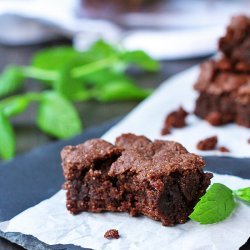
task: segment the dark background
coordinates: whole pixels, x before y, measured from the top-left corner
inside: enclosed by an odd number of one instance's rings
[[[90,101],[91,102],[77,103],[76,105],[79,112],[85,128],[98,125],[105,121],[107,121],[116,117],[123,116],[133,109],[138,103],[133,101],[125,102],[101,103]],[[55,140],[45,135],[38,130],[34,124],[35,112],[36,106],[31,106],[25,113],[13,119],[17,140],[17,154],[19,155],[30,150],[53,141]],[[155,88],[169,77],[203,61],[206,58],[198,58],[196,59],[190,59],[178,61],[171,61],[161,62],[162,68],[161,72],[156,74],[136,72],[131,72],[141,86]],[[2,71],[7,64],[18,64],[22,65],[28,64],[33,54],[43,48],[58,45],[70,44],[70,41],[64,39],[54,42],[41,45],[18,47],[12,47],[0,46],[0,70]],[[0,238],[0,249],[2,250],[24,249]],[[35,91],[41,89],[41,84],[31,81],[26,84],[25,90],[33,90]]]

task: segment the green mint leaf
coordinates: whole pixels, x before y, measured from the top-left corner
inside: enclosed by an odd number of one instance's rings
[[[117,57],[111,56],[89,63],[79,67],[77,67],[74,69],[72,69],[72,76],[77,78],[86,76],[87,75],[91,74],[96,73],[104,69],[107,69],[114,65],[117,61],[119,59],[115,58]]]
[[[40,129],[44,132],[57,138],[68,138],[78,134],[82,131],[81,121],[76,110],[72,104],[66,99],[61,95],[54,92],[46,92],[41,100],[38,110],[37,119],[37,124]]]
[[[15,137],[14,133],[13,128],[7,117],[1,112],[0,113],[0,153],[1,157],[5,160],[8,160],[14,157],[15,151]]]
[[[28,96],[23,95],[25,96],[17,96],[11,97],[0,102],[0,107],[2,107],[2,111],[6,117],[10,117],[15,116],[25,111],[27,108],[30,102],[29,98],[26,97]]]
[[[3,72],[0,76],[0,97],[2,97],[11,94],[16,91],[22,87],[24,78],[23,75],[22,70],[20,67],[16,66],[8,66]]]
[[[87,75],[83,77],[81,77],[82,80],[89,85],[94,86],[102,86],[107,84],[111,82],[132,82],[132,81],[129,77],[124,74],[117,72],[115,72],[109,69],[99,70],[98,74],[96,73],[92,73]]]
[[[240,199],[245,201],[250,202],[250,187],[246,187],[246,188],[235,190],[237,191],[234,191],[235,196]]]
[[[71,74],[72,68],[74,68],[74,66],[79,65],[79,61],[72,61],[66,65],[59,71],[60,73],[58,79],[54,83],[54,89],[59,93],[68,99],[78,101],[80,100],[83,101],[89,100],[91,97],[91,93],[85,89],[83,80],[79,78],[73,78]]]
[[[214,183],[208,190],[205,195],[202,196],[200,200],[196,205],[193,212],[192,213],[189,217],[193,220],[202,224],[211,224],[219,222],[226,219],[233,211],[235,208],[236,204],[233,197],[232,190],[225,186],[225,185],[218,183]]]
[[[72,60],[74,60],[78,55],[79,57],[80,52],[76,51],[73,47],[69,46],[63,46],[61,47],[56,47],[42,50],[35,55],[32,60],[32,66],[41,69],[50,70],[52,71],[61,69],[66,64]]]
[[[116,81],[114,82],[110,82],[98,88],[94,91],[94,96],[97,100],[105,102],[115,101],[136,100],[142,100],[151,94],[152,90],[148,89],[143,89],[136,86],[133,83],[125,81]]]
[[[88,51],[84,52],[84,56],[87,58],[91,58],[93,61],[102,59],[107,57],[114,56],[118,56],[120,52],[118,48],[117,47],[110,44],[101,39],[94,43]]]
[[[140,50],[135,50],[137,51],[128,51],[123,53],[121,57],[125,62],[136,65],[136,66],[140,67],[145,70],[154,72],[159,71],[160,67],[159,63],[153,59],[147,54],[145,52]]]

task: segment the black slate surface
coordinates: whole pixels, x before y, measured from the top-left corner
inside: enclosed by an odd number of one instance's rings
[[[41,201],[50,197],[60,189],[64,181],[60,161],[60,150],[66,145],[73,145],[81,143],[91,138],[99,137],[120,120],[118,119],[112,121],[90,129],[84,133],[72,139],[57,142],[34,150],[24,155],[16,157],[13,161],[7,162],[0,165],[0,221],[8,220],[28,208],[35,205]],[[245,178],[250,178],[250,158],[212,157],[205,157],[206,163],[206,170],[215,172],[221,174],[226,174],[239,176]],[[6,238],[10,241],[22,246],[27,249],[41,249],[41,250],[60,249],[70,250],[83,248],[72,245],[58,245],[50,246],[41,242],[33,236],[27,235],[23,235],[19,233],[6,233],[0,232],[0,237]],[[249,241],[243,249],[250,249]]]

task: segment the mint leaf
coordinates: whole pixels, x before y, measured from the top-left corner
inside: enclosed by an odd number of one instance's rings
[[[11,97],[1,102],[0,103],[0,108],[2,105],[2,111],[6,117],[11,117],[19,114],[25,111],[27,108],[30,102],[30,100],[25,95],[23,96],[19,95],[21,96],[17,96]]]
[[[225,186],[225,185],[218,183],[214,183],[208,190],[204,196],[202,196],[200,200],[196,205],[193,212],[189,217],[193,220],[202,224],[211,224],[219,222],[226,219],[233,211],[235,208],[236,204],[233,197],[232,190]]]
[[[122,81],[118,81],[114,82],[111,82],[100,87],[95,90],[93,95],[97,100],[105,102],[115,101],[136,100],[142,100],[146,97],[150,95],[152,91],[149,89],[142,89],[138,87],[130,82]]]
[[[93,44],[89,50],[83,53],[86,58],[92,58],[93,62],[95,60],[99,60],[108,57],[113,56],[117,57],[118,56],[120,52],[118,48],[115,46],[113,46],[110,44],[101,39]]]
[[[40,69],[51,70],[51,71],[56,70],[60,70],[66,64],[72,60],[74,60],[78,55],[79,57],[80,52],[76,51],[73,47],[69,46],[63,46],[59,47],[56,47],[42,50],[35,55],[32,60],[32,66]]]
[[[85,101],[91,98],[91,93],[85,89],[83,80],[79,78],[73,78],[71,74],[72,68],[80,63],[78,62],[80,61],[72,61],[64,66],[60,71],[59,77],[58,77],[57,81],[54,82],[54,89],[59,93],[68,99],[73,100],[80,100]]]
[[[102,86],[107,84],[111,82],[121,82],[119,81],[126,82],[132,82],[132,81],[129,77],[122,73],[117,72],[113,72],[113,71],[108,69],[104,69],[99,71],[97,75],[97,73],[93,73],[86,75],[83,77],[81,77],[82,80],[89,85],[94,86]]]
[[[37,120],[37,124],[40,129],[45,132],[57,138],[68,138],[80,133],[82,129],[81,121],[75,108],[69,101],[59,94],[55,92],[46,92],[43,96],[38,109]]]
[[[22,70],[20,67],[16,66],[8,66],[3,72],[0,76],[0,97],[2,97],[11,94],[22,87],[24,78],[23,75]]]
[[[153,59],[147,54],[144,51],[140,50],[136,50],[134,51],[130,51],[124,52],[122,56],[121,55],[122,60],[127,61],[125,62],[130,63],[140,67],[145,70],[155,72],[159,70],[160,68],[160,66],[158,62]]]
[[[234,191],[235,196],[240,199],[245,201],[250,202],[250,187],[246,187],[246,188],[235,190],[237,191]]]
[[[5,160],[9,160],[9,159],[13,158],[15,151],[15,137],[13,129],[11,124],[5,115],[1,112],[0,113],[0,153],[1,157]]]

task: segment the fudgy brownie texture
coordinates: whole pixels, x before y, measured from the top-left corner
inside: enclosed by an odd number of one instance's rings
[[[219,42],[219,48],[226,58],[229,58],[232,63],[235,64],[241,64],[241,67],[248,68],[249,70],[250,66],[250,17],[244,16],[245,15],[240,15],[232,18],[231,22],[227,28],[227,30],[225,36],[220,39]]]
[[[106,233],[105,231],[104,237],[108,239],[119,239],[120,236],[118,230],[114,229],[112,229],[108,230]]]
[[[188,114],[182,107],[179,107],[179,109],[168,114],[164,122],[164,124],[163,128],[161,132],[162,135],[165,135],[170,133],[171,128],[181,128],[186,126],[186,118]]]
[[[232,18],[231,22],[227,29],[226,35],[219,40],[219,48],[222,53],[222,58],[215,60],[209,60],[201,65],[201,71],[198,80],[195,85],[195,88],[200,94],[196,102],[195,114],[203,119],[205,119],[211,124],[217,126],[232,122],[235,122],[246,127],[250,127],[250,18],[245,16],[237,16]]]
[[[235,122],[246,127],[250,127],[250,73],[222,70],[218,66],[220,63],[210,59],[201,65],[201,71],[197,82],[194,87],[200,94],[196,101],[195,114],[200,117],[207,120],[211,124],[217,126],[232,122]]]
[[[197,149],[204,151],[210,150],[214,150],[216,148],[218,141],[218,140],[217,136],[213,136],[202,140],[198,142],[197,147]]]
[[[67,208],[71,213],[76,214],[82,211],[99,212],[103,211],[124,212],[128,212],[131,216],[145,215],[154,220],[161,221],[164,226],[171,226],[178,223],[183,223],[188,220],[188,216],[199,199],[205,192],[210,182],[212,174],[203,172],[204,160],[200,157],[190,153],[181,145],[175,142],[158,140],[153,142],[143,136],[138,136],[131,134],[124,134],[116,139],[115,146],[101,139],[93,139],[77,146],[66,146],[61,152],[64,175],[66,180],[65,187],[67,191]]]

